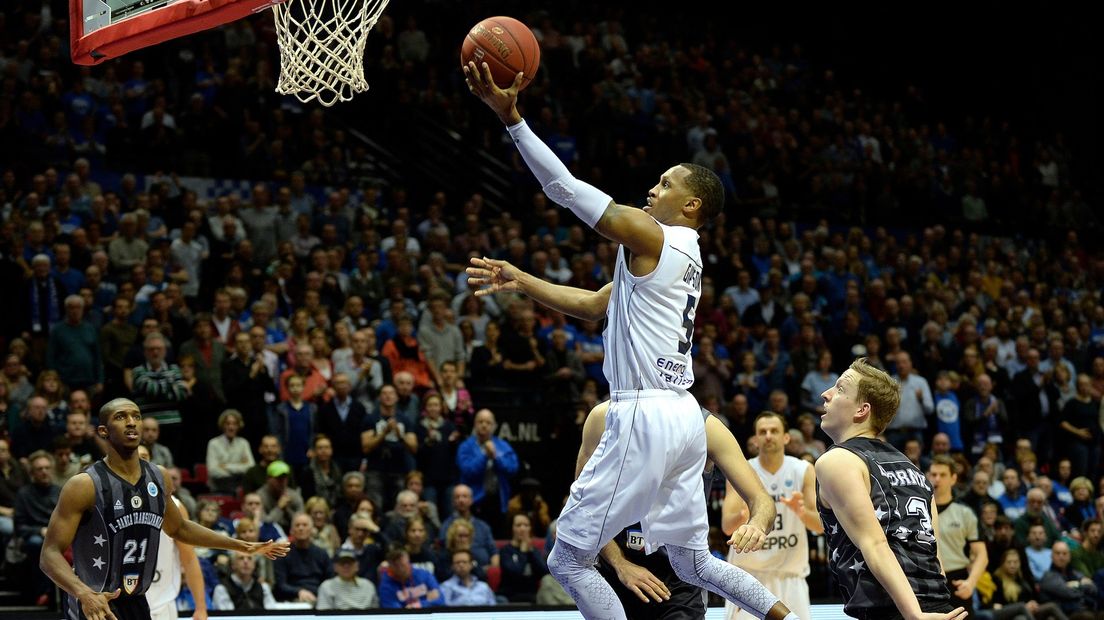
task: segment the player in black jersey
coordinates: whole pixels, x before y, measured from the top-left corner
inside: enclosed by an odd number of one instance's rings
[[[822,396],[826,404],[821,426],[835,444],[815,462],[818,491],[818,507],[828,539],[831,569],[841,587],[847,615],[858,618],[925,620],[962,620],[967,616],[962,606],[954,609],[938,557],[935,533],[937,525],[932,489],[925,475],[895,448],[877,438],[895,415],[901,398],[898,382],[860,358]]]
[[[703,589],[681,581],[672,568],[664,547],[651,554],[645,554],[644,534],[638,524],[625,529],[600,551],[599,572],[613,588],[626,612],[626,616],[633,619],[696,620],[704,617],[706,608]],[[707,453],[708,457],[706,476],[712,477],[712,463],[729,480],[748,504],[752,518],[734,532],[729,544],[741,552],[750,552],[761,548],[775,517],[775,505],[758,476],[747,462],[737,441],[721,422],[703,409],[706,420]],[[595,406],[586,420],[576,470],[577,476],[599,443],[603,432],[608,401]],[[783,603],[767,593],[773,606],[764,606],[769,618],[783,618],[790,612]],[[749,576],[750,587],[767,591]]]
[[[288,542],[251,543],[230,538],[184,519],[169,498],[174,490],[161,469],[139,459],[141,412],[135,403],[127,399],[115,399],[100,409],[98,434],[108,442],[107,456],[66,482],[51,518],[42,550],[40,568],[69,595],[66,616],[69,620],[128,620],[135,619],[148,620],[150,613],[145,594],[155,570],[161,529],[173,538],[192,545],[264,555],[272,559],[285,556],[289,548]],[[73,568],[68,565],[62,554],[73,544]]]

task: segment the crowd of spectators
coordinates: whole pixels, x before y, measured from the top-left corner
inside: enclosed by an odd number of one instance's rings
[[[540,195],[494,118],[473,112],[440,23],[387,15],[369,39],[368,72],[393,109],[437,119],[512,165],[520,203],[491,206],[479,192],[456,196],[408,178],[405,185],[369,184],[364,150],[331,115],[276,97],[272,26],[256,17],[91,69],[68,64],[65,4],[19,1],[0,11],[0,290],[10,296],[0,307],[0,425],[0,534],[10,566],[32,561],[60,485],[103,452],[92,432],[97,404],[114,396],[130,396],[144,407],[142,435],[154,461],[168,468],[196,521],[246,539],[293,538],[291,558],[278,562],[199,549],[217,609],[262,609],[286,600],[322,609],[567,601],[543,564],[585,413],[604,396],[602,325],[566,317],[513,296],[474,297],[462,269],[470,255],[496,256],[554,282],[595,290],[609,280],[616,251]],[[751,422],[759,410],[775,410],[791,421],[790,453],[811,460],[824,451],[818,396],[857,355],[897,376],[902,384],[902,407],[885,436],[926,471],[931,457],[954,455],[960,500],[975,512],[989,552],[989,579],[973,585],[982,608],[1034,601],[1040,614],[1095,609],[1102,589],[1104,310],[1099,295],[1104,264],[1089,239],[1097,218],[1072,177],[1071,154],[1060,134],[1041,141],[996,118],[930,119],[920,88],[885,101],[849,85],[795,47],[750,51],[707,30],[698,44],[674,37],[679,20],[648,30],[641,18],[594,10],[564,21],[530,14],[543,48],[541,72],[521,101],[533,127],[575,171],[626,202],[643,195],[663,167],[681,159],[712,167],[726,184],[730,208],[700,239],[707,265],[694,326],[694,393],[755,454]],[[550,418],[565,451],[534,474],[494,429],[500,404]],[[245,177],[253,190],[204,196],[180,177]]]

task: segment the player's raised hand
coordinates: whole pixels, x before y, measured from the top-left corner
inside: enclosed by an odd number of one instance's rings
[[[113,592],[97,592],[91,591],[79,597],[82,612],[88,620],[117,620],[108,603],[121,595],[121,589],[117,589]]]
[[[505,122],[511,124],[518,121],[521,117],[514,118],[516,114],[516,103],[521,84],[524,78],[524,74],[519,72],[511,86],[505,90],[495,84],[488,64],[484,62],[480,67],[473,61],[469,61],[463,68],[465,76],[465,80],[469,90],[489,107]]]
[[[765,532],[757,526],[747,523],[737,528],[729,540],[728,545],[738,553],[747,553],[759,550],[765,542],[766,536]]]
[[[805,506],[803,494],[801,491],[796,491],[787,497],[781,497],[780,501],[790,509],[797,514],[799,518],[803,518],[805,511]]]
[[[480,287],[486,287],[475,290],[475,296],[481,296],[502,292],[520,292],[520,284],[518,280],[521,272],[509,262],[495,259],[474,257],[470,259],[471,266],[466,269],[469,286]]]
[[[275,560],[287,555],[290,549],[290,542],[286,540],[280,541],[270,541],[262,543],[258,542],[247,543],[248,547],[246,553],[263,555],[271,560]]]

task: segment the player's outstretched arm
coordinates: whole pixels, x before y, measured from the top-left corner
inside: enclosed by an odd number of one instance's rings
[[[93,481],[89,475],[82,473],[71,478],[63,487],[47,528],[40,556],[40,569],[59,587],[80,601],[81,609],[88,620],[116,619],[109,607],[109,602],[120,595],[119,588],[113,592],[96,592],[81,581],[65,559],[63,554],[72,544],[83,514],[95,505],[95,490]]]
[[[492,79],[489,67],[485,62],[480,68],[470,61],[464,68],[466,82],[470,91],[491,108],[506,126],[519,152],[547,195],[553,202],[569,209],[589,226],[605,237],[629,248],[635,256],[658,258],[663,245],[663,231],[653,218],[642,210],[616,204],[608,194],[574,177],[568,169],[549,147],[530,129],[516,109],[517,94],[523,77],[520,73],[508,89],[499,88]]]
[[[760,549],[766,538],[766,533],[772,529],[776,514],[775,503],[767,492],[760,479],[747,461],[737,440],[721,421],[711,415],[705,421],[708,456],[720,470],[741,499],[741,503],[747,506],[749,516],[746,523],[741,524],[729,523],[733,526],[729,545],[738,552],[752,552]]]
[[[286,556],[290,548],[290,543],[286,541],[251,542],[235,539],[209,529],[182,517],[174,502],[167,501],[161,529],[169,536],[175,540],[194,546],[235,551],[251,554],[260,554],[274,560]],[[174,489],[170,480],[162,468],[166,496],[171,496]]]
[[[840,449],[827,452],[819,458],[815,466],[816,478],[820,483],[821,501],[832,509],[850,540],[856,545],[874,576],[886,590],[906,620],[964,620],[967,612],[960,607],[948,614],[924,613],[875,516],[875,510],[869,496],[869,471],[864,461],[856,455],[846,450]]]
[[[475,295],[482,296],[502,292],[515,292],[529,297],[543,305],[570,316],[585,320],[597,321],[604,317],[608,306],[613,284],[607,284],[597,291],[593,291],[550,283],[525,272],[506,261],[475,257],[470,259],[471,266],[466,269],[469,285],[473,287],[483,287],[476,290]]]

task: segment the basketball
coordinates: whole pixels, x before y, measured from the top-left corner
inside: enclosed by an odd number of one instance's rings
[[[524,89],[530,84],[539,67],[540,51],[536,38],[527,26],[513,17],[497,16],[485,19],[476,24],[467,34],[463,43],[461,53],[461,66],[467,66],[468,61],[474,61],[481,71],[483,61],[488,64],[495,83],[502,88],[507,88],[512,84],[518,72],[524,72],[524,78],[519,88]]]

